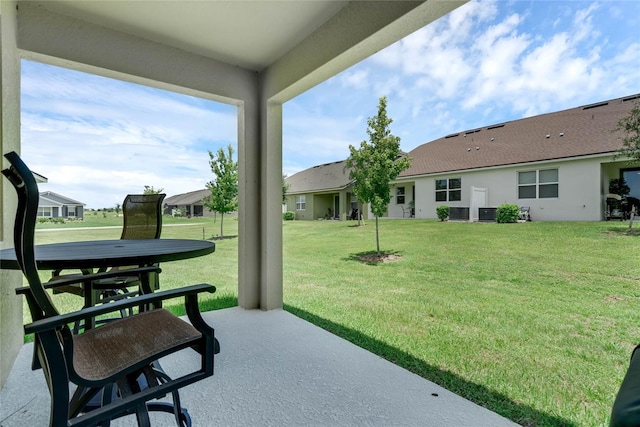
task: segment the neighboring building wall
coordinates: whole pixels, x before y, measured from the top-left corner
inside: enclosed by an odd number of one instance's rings
[[[407,218],[411,216],[410,207],[410,202],[414,200],[414,181],[409,182],[405,182],[394,184],[390,188],[391,199],[387,209],[387,214],[389,218]]]
[[[333,215],[331,219],[344,220],[348,220],[351,213],[351,201],[352,193],[346,190],[343,190],[338,193],[317,194],[307,193],[309,194],[288,195],[284,210],[295,212],[297,220],[311,220],[326,219],[330,208]],[[305,195],[305,210],[297,209],[296,197]],[[337,209],[336,207],[336,197],[339,197]],[[365,213],[365,218],[369,217]]]
[[[416,218],[437,219],[436,206],[447,205],[451,207],[470,207],[471,187],[487,188],[488,207],[496,207],[506,203],[530,207],[533,220],[575,221],[598,221],[603,219],[604,206],[605,182],[608,187],[609,176],[605,171],[609,170],[608,165],[602,166],[603,158],[593,158],[568,161],[542,162],[534,164],[456,173],[420,178],[415,179],[416,190],[415,211]],[[518,173],[521,172],[548,169],[558,169],[558,198],[518,198]],[[461,201],[435,202],[436,179],[461,178]],[[612,177],[618,177],[617,169],[611,171]]]
[[[164,207],[163,213],[166,214],[171,215],[173,209],[179,209],[184,216],[197,217],[214,217],[215,213],[209,210],[201,204],[197,204],[193,205],[169,205]]]

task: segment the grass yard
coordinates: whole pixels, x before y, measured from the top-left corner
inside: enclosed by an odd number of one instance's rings
[[[451,390],[524,426],[607,426],[609,411],[628,362],[631,349],[640,339],[640,266],[637,249],[640,235],[625,234],[625,222],[492,224],[447,223],[413,220],[380,220],[381,248],[400,257],[399,261],[377,265],[360,263],[357,256],[375,250],[375,226],[373,220],[358,228],[355,222],[323,221],[284,222],[284,295],[285,309]],[[237,305],[237,220],[225,217],[225,235],[232,237],[217,241],[216,253],[205,257],[162,265],[162,285],[178,286],[201,282],[216,284],[218,291],[202,307],[210,310]],[[195,218],[174,225],[166,221],[162,237],[203,238],[219,234],[220,226],[211,219]],[[119,237],[120,229],[42,231],[35,234],[38,243]],[[79,298],[66,296],[75,303]]]

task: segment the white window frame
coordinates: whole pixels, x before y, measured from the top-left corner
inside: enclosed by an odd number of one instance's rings
[[[299,195],[297,196],[296,197],[296,210],[306,210],[306,195]]]
[[[519,200],[534,199],[538,199],[559,198],[559,172],[558,168],[549,168],[545,169],[519,171],[517,175],[517,196]],[[535,193],[528,197],[521,197],[521,189],[526,187],[530,187],[535,189]],[[535,172],[535,179],[534,181],[522,183],[521,177],[525,174],[531,174]],[[541,178],[541,175],[549,175],[544,172],[555,172],[555,180],[548,180],[548,178]],[[553,195],[544,195],[546,188],[555,187],[555,191],[552,191]]]
[[[396,190],[396,204],[401,205],[403,205],[405,202],[405,188],[404,186],[402,187],[397,187]]]
[[[462,177],[454,177],[456,178],[451,178],[435,179],[435,201],[440,202],[461,201],[462,197],[461,191],[462,191]],[[446,186],[442,188],[438,188],[438,182],[444,181],[446,182]],[[460,186],[452,187],[452,181],[458,181]],[[438,194],[445,194],[444,200],[438,200]],[[453,197],[452,199],[452,194],[456,194],[458,197]]]
[[[48,206],[50,207],[38,207],[37,217],[50,218],[52,217],[52,207]]]

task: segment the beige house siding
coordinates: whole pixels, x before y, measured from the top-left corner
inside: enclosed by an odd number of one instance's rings
[[[536,221],[599,221],[604,219],[605,203],[605,196],[608,191],[609,180],[618,177],[620,169],[629,167],[628,163],[614,160],[612,155],[543,162],[539,162],[496,168],[490,168],[471,171],[463,171],[415,178],[415,218],[432,219],[437,218],[436,209],[438,205],[447,205],[451,207],[471,207],[471,187],[483,188],[487,190],[487,207],[496,207],[505,203],[531,207],[531,218]],[[539,170],[558,169],[558,198],[518,199],[518,172]],[[435,202],[435,180],[446,178],[462,178],[461,201],[447,202]],[[397,211],[390,208],[390,217],[402,218]],[[398,181],[397,186],[403,183]]]
[[[289,194],[285,205],[287,211],[295,212],[296,216],[296,220],[323,220],[327,219],[338,220],[349,220],[351,215],[352,205],[351,200],[353,194],[350,187],[339,191],[316,193],[312,192],[296,194]],[[305,210],[296,209],[296,196],[305,196]],[[369,217],[368,213],[365,208],[364,219]],[[328,219],[329,213],[329,209],[331,209],[332,216]]]

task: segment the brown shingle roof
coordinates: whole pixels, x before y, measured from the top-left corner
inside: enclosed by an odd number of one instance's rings
[[[422,145],[408,153],[412,159],[412,166],[401,173],[399,177],[405,177],[531,162],[610,153],[614,152],[622,146],[620,133],[610,132],[617,126],[617,122],[633,108],[633,103],[640,100],[640,94],[594,104],[466,131],[444,137]]]
[[[173,206],[181,206],[186,205],[201,204],[203,199],[211,194],[209,189],[203,189],[181,194],[175,195],[168,198],[164,200],[164,205]]]
[[[288,194],[295,194],[311,192],[328,191],[343,189],[350,183],[348,169],[345,170],[346,161],[339,161],[331,163],[315,166],[297,173],[289,177],[284,180],[290,185],[287,191]]]

